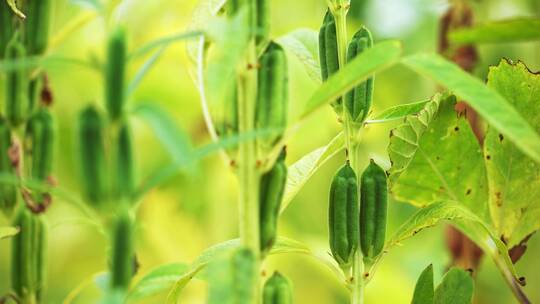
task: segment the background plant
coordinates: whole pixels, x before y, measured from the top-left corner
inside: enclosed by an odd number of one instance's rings
[[[230,221],[226,215],[235,215],[234,194],[226,190],[219,191],[224,180],[232,181],[227,170],[223,168],[219,159],[214,158],[205,163],[200,169],[204,172],[208,170],[213,173],[203,175],[211,177],[196,183],[190,182],[184,177],[178,177],[171,183],[167,184],[158,191],[151,192],[143,199],[144,203],[140,204],[142,217],[140,219],[145,224],[143,230],[142,237],[144,241],[138,245],[139,259],[141,263],[140,275],[146,273],[145,269],[166,261],[193,261],[203,248],[213,243],[227,239],[233,238],[237,235],[234,221]],[[313,208],[313,202],[318,202],[320,196],[324,194],[318,191],[312,191],[308,189],[324,189],[326,193],[328,188],[329,178],[338,166],[343,164],[343,160],[335,158],[333,165],[325,166],[306,185],[307,189],[299,192],[299,196],[286,212],[280,223],[281,234],[308,242],[311,248],[323,253],[328,248],[325,239],[320,238],[326,234],[325,207]],[[179,74],[176,62],[178,52],[182,51],[182,46],[173,46],[177,52],[163,52],[160,60],[156,66],[160,72],[151,72],[140,89],[136,90],[138,98],[134,100],[133,105],[139,104],[141,99],[151,100],[158,104],[162,104],[173,116],[178,117],[181,126],[186,126],[197,145],[209,139],[197,131],[197,124],[193,121],[200,121],[197,107],[182,104],[182,111],[176,109],[175,104],[181,100],[172,97],[177,94],[169,94],[167,87],[185,88],[182,92],[193,97],[185,99],[195,100],[195,93],[191,88],[186,69],[180,71],[181,77],[168,77],[165,81],[161,75],[167,75],[168,71],[176,76]],[[409,286],[403,289],[403,293],[396,291],[395,298],[402,299],[406,297],[411,298],[415,279],[420,272],[430,260],[438,259],[443,262],[434,264],[441,269],[444,262],[443,251],[433,250],[431,245],[428,250],[422,250],[422,246],[428,244],[440,244],[440,248],[444,246],[439,241],[440,231],[436,231],[419,234],[419,239],[413,239],[402,249],[398,249],[389,253],[377,271],[377,277],[371,282],[367,293],[368,301],[377,301],[373,297],[380,295],[378,282],[386,284],[398,279],[402,282],[409,282]],[[309,285],[310,294],[317,300],[328,299],[327,303],[348,297],[345,291],[341,286],[338,287],[333,276],[329,275],[329,271],[323,270],[321,275],[312,275],[319,273],[318,266],[313,266],[309,259],[297,258],[292,255],[288,255],[283,259],[278,256],[270,257],[269,264],[278,263],[295,284],[295,296],[301,298],[296,301],[303,301],[309,297],[306,291]],[[385,102],[390,105],[424,99],[431,95],[430,82],[424,82],[411,74],[404,74],[389,72],[385,72],[377,76],[377,85],[383,87],[375,91],[376,100],[383,100],[379,105],[374,106],[374,114],[378,115],[385,106]],[[331,110],[316,111],[310,118],[305,120],[305,126],[300,128],[291,138],[296,145],[289,145],[289,164],[301,157],[307,151],[326,144],[334,135],[338,133],[339,125],[335,123],[335,117]],[[92,226],[76,225],[57,225],[61,222],[73,222],[75,216],[80,219],[76,220],[81,223],[79,212],[68,204],[57,204],[51,210],[53,218],[58,220],[53,221],[53,226],[57,232],[53,238],[65,237],[65,233],[74,231],[73,227],[78,227],[79,231],[85,235],[85,243],[93,239],[96,246],[96,255],[101,257],[105,254],[103,250],[106,246],[98,235],[93,232]],[[299,25],[317,29],[325,9],[324,2],[317,9],[317,13],[310,11],[313,4],[307,9],[303,3],[291,4],[299,16],[299,20],[287,20],[274,25],[273,30],[276,36]],[[83,85],[89,83],[99,83],[100,73],[86,72],[81,70],[78,74],[77,82],[73,82],[72,88],[81,87],[80,91],[76,93],[68,89],[55,93],[61,96],[71,97],[64,100],[81,100],[81,95],[83,100],[100,100],[102,92],[100,88]],[[187,159],[195,159],[190,155],[207,153],[205,149],[191,148],[180,150],[184,153],[176,153],[169,160],[169,156],[160,150],[161,158],[153,156],[154,160],[146,162],[141,167],[141,176],[145,176],[157,169],[168,160],[181,162]],[[307,100],[308,96],[297,96],[302,94],[310,95],[314,86],[304,72],[300,68],[298,61],[291,56],[290,65],[298,67],[292,69],[291,81],[296,81],[300,83],[303,90],[293,90],[291,99]],[[71,178],[79,175],[75,169],[78,162],[66,162],[58,164],[60,184],[75,190],[79,179]],[[74,126],[77,115],[83,104],[77,104],[67,103],[57,103],[57,110],[67,114],[59,122],[59,126]],[[169,24],[156,23],[151,28],[162,29],[152,33],[148,32],[148,36],[142,35],[137,35],[132,42],[134,46],[142,45],[155,37],[163,36],[176,31],[172,31]],[[429,34],[423,35],[421,30],[414,35],[409,36],[421,41],[416,46],[411,44],[405,34],[399,36],[404,37],[407,52],[417,49],[428,49],[433,44],[433,37]],[[73,38],[72,42],[58,50],[56,54],[67,54],[85,60],[88,53],[84,44],[74,43],[79,39]],[[402,205],[390,203],[391,208],[396,208],[397,212],[390,212],[389,231],[393,231],[397,223],[403,222],[406,215],[415,210]],[[380,128],[371,128],[366,137],[366,143],[372,143],[370,137],[378,137],[375,151],[384,152],[386,143],[380,142],[380,138],[386,138],[386,128],[390,128],[394,125],[382,126]],[[80,269],[79,280],[75,277],[72,283],[74,288],[75,281],[82,282],[90,273],[104,269],[106,264],[102,260],[86,260],[87,271]],[[148,146],[156,147],[157,143],[142,124],[136,120],[134,128],[139,134],[135,142]],[[52,65],[50,59],[49,63],[50,76],[52,84],[61,80],[71,83],[66,73],[62,73],[65,65]],[[63,254],[72,253],[71,257],[80,257],[82,253],[75,251],[67,250],[64,246],[71,244],[80,244],[73,238],[74,243],[54,242],[58,247],[54,249],[61,259]],[[201,299],[197,294],[200,283],[195,283],[185,288],[182,298],[188,302],[190,298]],[[503,291],[497,283],[496,292],[488,292],[490,287],[484,285],[476,290],[476,296],[485,298],[495,294],[500,298]],[[518,264],[519,273],[525,275],[530,282],[533,277],[525,272],[534,267],[524,267],[535,262],[529,261],[526,254]],[[68,6],[57,10],[59,17],[56,28],[60,27],[68,14],[67,9],[70,13],[79,10],[74,6]],[[513,48],[493,46],[483,46],[483,54],[492,54],[497,51],[504,52],[506,56],[511,56],[510,51]],[[320,132],[320,142],[316,142],[310,131],[324,121],[330,126],[334,126]],[[141,10],[137,9],[139,16],[163,16],[158,11],[159,4],[144,6],[156,9]],[[392,82],[392,87],[398,83],[409,84],[416,84],[417,90],[385,90]],[[202,198],[199,190],[203,184],[210,184],[216,187],[218,195],[215,199],[208,199],[217,194],[211,193],[205,193]],[[416,258],[411,258],[410,266],[413,270],[395,266],[402,264],[403,260],[413,256],[417,257],[423,254],[427,256],[422,263],[416,262]],[[58,286],[50,289],[56,299],[62,298],[72,288]],[[135,13],[128,25],[130,32],[144,33],[146,31],[137,31],[143,25],[136,25],[138,17]],[[481,277],[490,275],[491,264],[488,259],[479,273],[479,282],[487,282]],[[511,51],[516,53],[514,58],[521,57],[525,60],[528,46],[519,45]],[[321,278],[331,286],[332,294],[322,290],[313,291],[313,286],[320,284]],[[170,236],[169,230],[177,225],[189,231],[196,231],[184,236],[180,233]],[[375,36],[378,40],[387,35],[380,33],[384,27],[373,26],[368,19],[366,20],[371,30],[376,31]],[[77,155],[68,150],[77,145],[60,143],[60,147],[68,151],[62,155]],[[207,238],[199,238],[205,242],[193,244],[193,234],[203,233]],[[213,202],[222,202],[224,198],[224,193],[231,193],[228,200],[232,203],[201,203],[206,199]],[[480,4],[479,12],[488,12],[484,8],[499,5],[494,3]],[[318,150],[319,155],[332,155],[331,147]],[[172,212],[178,208],[174,202],[178,201],[191,203],[182,204],[182,213]],[[138,110],[148,121],[152,121],[150,111]],[[89,43],[98,55],[105,47]],[[85,297],[91,297],[95,290],[91,288],[80,295]],[[303,279],[299,279],[300,269],[305,269],[311,276],[302,276]],[[530,57],[526,61],[530,69],[534,70],[535,64]],[[71,140],[67,134],[58,139],[64,143]],[[205,221],[214,223],[216,220],[220,225],[214,229],[215,225],[202,225]],[[177,19],[177,28],[184,28],[183,19]],[[99,21],[90,24],[88,28],[100,28]],[[302,111],[293,105],[291,116]],[[290,268],[286,267],[288,263],[294,263],[295,267],[299,272],[294,271]],[[169,142],[169,146],[178,151],[180,144],[176,145]],[[139,149],[143,154],[139,156],[146,160],[151,158],[145,158],[145,149]],[[177,185],[182,185],[182,191],[175,194]],[[437,18],[429,17],[423,20],[429,23]],[[276,13],[280,11],[280,3],[276,2],[277,9],[274,8]],[[494,55],[493,63],[497,64],[499,60],[498,56]],[[295,33],[296,37],[304,37],[301,31]],[[163,242],[165,234],[172,242]],[[137,62],[142,64],[146,58],[140,57]],[[391,71],[403,71],[400,67],[395,67]],[[283,40],[290,41],[292,36],[286,36]],[[302,16],[306,16],[306,23],[300,20]],[[166,213],[170,216],[159,216],[160,212]],[[285,196],[291,196],[290,187]],[[177,273],[182,266],[181,264],[173,273]],[[71,52],[84,48],[84,52]],[[153,238],[146,237],[147,233],[151,233]],[[403,218],[396,221],[395,218],[403,215]],[[84,11],[83,14],[88,14],[94,11]],[[483,16],[479,16],[479,20],[486,20]],[[534,236],[530,245],[534,247]],[[106,41],[102,36],[98,41]],[[61,203],[66,198],[58,198]],[[433,237],[433,242],[425,242]],[[314,140],[307,142],[306,137]],[[297,168],[290,168],[293,173]],[[188,229],[195,226],[199,229]],[[104,33],[104,31],[98,31],[94,33]],[[214,168],[222,168],[219,170],[211,170]],[[164,138],[162,132],[159,138]],[[179,213],[179,218],[173,215]],[[159,230],[163,233],[153,233]],[[399,260],[400,264],[392,262]],[[429,12],[425,16],[432,16]],[[313,172],[309,168],[306,172]],[[159,200],[160,204],[153,204]],[[311,281],[311,277],[318,280]],[[163,91],[155,89],[160,87]],[[190,220],[196,218],[197,222]],[[152,149],[152,154],[157,149]],[[145,28],[150,27],[146,23]],[[162,93],[156,95],[156,91]],[[74,134],[71,138],[77,138]],[[212,183],[215,177],[216,182]],[[483,57],[486,61],[488,57]],[[173,220],[177,224],[172,224]],[[414,256],[412,251],[414,246]],[[162,254],[158,257],[158,252]],[[421,37],[426,39],[417,39]],[[176,143],[181,141],[172,141]],[[490,276],[494,278],[499,276]],[[386,295],[390,297],[395,295]],[[303,183],[302,179],[298,180]],[[133,67],[137,67],[136,63]],[[71,121],[68,117],[72,117]],[[162,231],[159,227],[163,227]]]

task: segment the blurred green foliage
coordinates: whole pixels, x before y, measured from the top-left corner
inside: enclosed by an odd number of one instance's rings
[[[155,266],[169,262],[191,262],[205,247],[237,236],[237,183],[231,171],[217,154],[203,160],[193,174],[180,176],[145,196],[138,214],[137,256],[140,266],[138,274],[146,273]],[[61,303],[72,290],[108,267],[106,252],[108,240],[96,227],[86,221],[78,208],[57,197],[47,215],[50,228],[49,246],[47,303]],[[57,64],[48,69],[50,85],[54,93],[53,111],[57,118],[57,138],[55,170],[59,185],[73,193],[80,193],[80,162],[77,156],[77,116],[87,104],[103,104],[103,81],[101,73],[75,65]],[[372,30],[375,42],[390,38],[403,40],[406,53],[437,51],[438,18],[448,5],[444,0],[353,0],[349,34],[353,33],[363,23]],[[177,121],[177,125],[186,131],[197,145],[210,142],[202,117],[198,94],[190,75],[185,43],[177,43],[168,48],[128,101],[128,107],[134,108],[140,102],[151,102],[159,105]],[[421,233],[390,253],[367,288],[367,303],[407,303],[411,300],[416,280],[425,266],[433,262],[436,284],[440,280],[450,260],[444,241],[445,226]],[[327,198],[332,175],[344,160],[341,155],[327,163],[306,185],[280,219],[279,234],[304,242],[318,250],[328,250],[327,231]],[[124,21],[127,25],[131,50],[157,38],[186,31],[196,0],[168,0],[146,1],[124,0],[112,18]],[[276,268],[292,280],[295,303],[348,303],[348,294],[329,270],[314,260],[300,255],[289,254],[270,257],[266,273],[271,274]],[[389,106],[426,99],[436,91],[435,85],[398,65],[376,77],[373,111],[377,112]],[[278,37],[299,27],[318,29],[325,11],[325,1],[304,0],[300,1],[272,0],[271,4],[272,36]],[[288,143],[288,162],[293,162],[309,151],[328,142],[341,128],[329,106],[309,117]],[[51,52],[56,55],[82,59],[93,58],[97,64],[104,62],[104,45],[107,35],[103,20],[95,19],[73,34]],[[172,160],[145,123],[134,117],[132,127],[139,183],[157,169],[169,165]],[[484,78],[489,66],[498,63],[502,57],[525,62],[532,71],[540,70],[540,42],[488,45],[479,47],[480,62],[475,71],[478,77]],[[472,2],[477,22],[517,16],[540,16],[539,0],[477,0]],[[513,298],[492,262],[484,257],[476,277],[475,303],[512,303]],[[533,303],[540,301],[540,260],[536,257],[540,249],[540,237],[534,236],[530,239],[528,251],[516,266],[519,273],[527,278],[529,284],[525,289]],[[299,62],[292,58],[289,65],[292,111],[298,111],[316,87]],[[79,1],[60,0],[55,3],[52,37],[71,21],[89,10],[74,3]],[[388,132],[395,124],[372,126],[366,134],[366,144],[383,156],[388,142]],[[415,209],[398,201],[389,204],[389,234],[393,232]],[[9,291],[9,241],[0,240],[0,295]],[[183,303],[202,303],[207,289],[206,283],[195,280],[185,290],[182,296]],[[99,290],[89,284],[74,303],[94,303]],[[128,74],[132,78],[146,57],[138,57],[129,65]],[[145,303],[163,303],[166,293],[148,299]],[[0,226],[8,223],[7,218],[1,217]]]

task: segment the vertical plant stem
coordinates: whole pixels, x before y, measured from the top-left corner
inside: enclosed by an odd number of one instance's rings
[[[346,17],[349,7],[348,1],[339,1],[338,5],[332,10],[336,23],[336,30],[338,46],[338,60],[340,69],[344,67],[346,63],[348,41],[347,40],[347,28]],[[356,133],[359,131],[353,125],[349,113],[346,108],[344,95],[342,98],[343,106],[343,114],[342,119],[344,126],[344,131],[346,139],[346,148],[348,152],[348,158],[357,176],[360,178],[358,164],[358,150],[359,146],[356,137]],[[360,249],[357,249],[354,256],[351,283],[352,281],[351,302],[353,304],[364,304],[364,281],[363,277],[364,267],[362,253]]]
[[[239,227],[241,244],[246,247],[252,250],[256,258],[256,269],[259,269],[260,260],[259,247],[260,249],[259,220],[259,204],[258,200],[259,184],[260,175],[257,169],[256,150],[256,141],[246,141],[239,144],[238,174],[240,186],[239,187]],[[254,131],[255,106],[257,87],[257,70],[254,68],[256,64],[256,52],[254,40],[252,40],[249,45],[246,57],[245,64],[246,69],[242,69],[238,78],[239,94],[238,98],[239,130],[240,134],[245,134]],[[255,297],[251,303],[260,303],[259,286],[259,276],[257,275],[252,287]]]
[[[351,304],[364,304],[364,267],[362,251],[358,248],[354,256],[353,262],[352,277]],[[360,147],[359,143],[354,136],[353,139],[351,149],[349,155],[351,165],[353,169],[356,173],[358,178],[358,182],[360,182],[359,157],[359,152]]]

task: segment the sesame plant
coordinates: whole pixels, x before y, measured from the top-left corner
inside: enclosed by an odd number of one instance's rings
[[[0,239],[11,238],[10,291],[0,299],[0,303],[48,303],[46,282],[47,212],[54,198],[74,205],[82,218],[99,232],[109,244],[101,250],[106,258],[101,271],[66,295],[63,303],[79,303],[83,289],[96,285],[101,292],[95,303],[137,303],[159,293],[166,293],[166,303],[182,303],[182,292],[192,280],[205,281],[205,296],[198,302],[286,304],[295,301],[294,281],[270,261],[275,255],[297,254],[321,264],[333,277],[353,304],[366,303],[365,296],[389,252],[423,230],[442,223],[449,224],[481,249],[519,303],[532,303],[522,287],[530,283],[513,266],[526,253],[528,239],[539,229],[540,149],[539,76],[528,69],[527,63],[503,58],[490,67],[485,80],[473,74],[477,46],[540,39],[537,18],[523,18],[480,24],[456,17],[472,14],[468,0],[452,0],[439,52],[405,54],[401,41],[380,39],[363,22],[363,1],[326,0],[317,29],[295,29],[282,36],[273,36],[270,0],[199,0],[187,29],[137,46],[129,42],[134,34],[126,24],[123,1],[77,1],[87,10],[62,32],[48,35],[53,0],[0,0],[0,66],[3,95],[0,122],[0,207],[10,223],[0,227]],[[162,264],[149,271],[140,272],[138,259],[141,206],[147,193],[179,176],[190,178],[203,158],[216,153],[237,182],[237,237],[209,246],[194,260]],[[85,67],[98,74],[103,83],[96,86],[102,97],[84,103],[75,120],[79,189],[68,189],[53,178],[54,124],[50,110],[53,96],[46,69],[59,63],[67,69]],[[199,94],[201,113],[211,142],[196,147],[169,114],[151,100],[143,100],[134,92],[171,43],[184,42],[194,85]],[[328,234],[323,236],[326,246],[322,251],[308,242],[285,237],[279,227],[280,217],[304,186],[329,160],[340,157],[343,161],[333,176],[325,176],[331,186],[309,207],[327,210]],[[411,303],[473,303],[477,268],[450,267],[436,285],[432,261],[422,261],[427,267],[418,276]],[[381,109],[382,101],[376,98],[378,74],[398,65],[438,83],[437,91],[422,100]],[[328,143],[293,160],[286,150],[297,145],[293,137],[314,112],[332,111],[340,130]],[[93,19],[99,20],[105,47],[100,54],[84,60],[54,56],[54,47]],[[134,143],[138,134],[132,131],[135,121],[145,121],[170,156],[170,162],[140,179],[137,172],[143,162]],[[303,68],[315,87],[308,100],[295,100],[292,68]],[[387,220],[400,202],[415,206],[417,210],[396,229],[389,230]],[[380,128],[389,128],[387,152],[382,155],[364,138]],[[351,22],[349,11],[361,22]],[[139,67],[135,59],[145,59]]]

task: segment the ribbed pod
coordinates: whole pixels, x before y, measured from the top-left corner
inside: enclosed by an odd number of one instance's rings
[[[263,304],[293,304],[293,299],[292,288],[289,280],[278,272],[275,272],[266,282],[263,289]]]
[[[260,233],[261,251],[263,255],[269,252],[275,242],[277,234],[277,225],[281,203],[285,188],[287,176],[287,167],[285,163],[285,150],[283,150],[271,170],[267,172],[261,177],[260,186],[260,194],[259,198],[260,204]]]
[[[213,108],[213,116],[215,123],[217,135],[221,137],[230,137],[238,134],[239,127],[238,116],[237,89],[236,82],[233,78],[226,92],[226,96],[222,99],[223,103],[214,107]],[[236,148],[230,148],[226,150],[231,159],[235,159],[236,155]]]
[[[9,127],[7,123],[4,119],[0,117],[0,174],[9,174],[13,175],[15,173],[12,164],[11,159],[9,155],[9,150],[11,146],[12,142],[11,137],[11,133]],[[1,184],[0,182],[0,209],[6,216],[10,216],[16,204],[17,200],[17,189],[15,185]]]
[[[281,138],[287,123],[288,93],[288,78],[287,61],[285,53],[281,46],[271,41],[264,53],[261,56],[259,60],[260,64],[260,68],[258,76],[258,86],[255,123],[257,129],[261,130],[268,129],[282,132],[275,136],[262,138],[260,141],[263,150],[271,149],[276,142]]]
[[[386,228],[387,206],[387,176],[383,169],[376,164],[372,159],[370,163],[362,175],[361,179],[360,230],[360,239],[361,247],[365,261],[368,263],[382,252],[384,247]]]
[[[42,217],[38,215],[34,215],[23,206],[19,211],[14,221],[14,226],[20,227],[20,232],[12,239],[12,258],[11,262],[12,286],[13,290],[22,301],[22,303],[37,303],[41,302],[42,294],[42,290],[44,286],[46,245],[46,226]]]
[[[104,201],[107,197],[107,183],[106,179],[107,173],[107,168],[105,159],[104,136],[105,122],[101,115],[95,107],[89,105],[81,114],[79,120],[79,147],[81,155],[80,159],[81,163],[83,192],[87,200],[97,205]]]
[[[256,0],[256,43],[259,44],[267,40],[270,31],[269,8],[269,0]]]
[[[348,162],[336,173],[331,185],[329,201],[329,232],[330,246],[332,254],[341,267],[345,268],[351,265],[353,256],[358,247],[359,234],[358,211],[358,191],[357,178],[355,173]]]
[[[25,44],[29,55],[34,55],[42,54],[46,49],[48,44],[51,12],[52,0],[25,0],[25,13],[26,13],[24,37],[25,37]]]
[[[115,222],[112,237],[112,245],[111,276],[111,288],[116,289],[127,290],[129,286],[131,279],[134,274],[134,262],[135,257],[134,250],[134,223],[127,209],[121,211]]]
[[[32,177],[39,180],[46,180],[51,173],[53,158],[54,134],[54,121],[49,111],[45,108],[40,108],[30,119],[27,125],[25,146],[26,150],[31,156],[31,165]]]
[[[127,120],[121,122],[120,128],[118,134],[116,153],[117,151],[115,166],[116,164],[116,189],[117,197],[121,199],[129,199],[133,191],[134,183],[134,171],[131,138],[129,126]]]
[[[362,123],[367,116],[371,107],[374,81],[373,76],[365,82],[359,85],[345,95],[345,106],[354,123]],[[347,60],[348,62],[352,60],[367,49],[372,47],[373,43],[372,35],[367,28],[362,27],[353,37],[348,47]]]
[[[14,18],[13,14],[6,1],[0,1],[0,60],[4,57],[7,45],[11,39],[14,32]]]
[[[6,72],[5,103],[5,114],[7,119],[12,126],[18,126],[23,122],[26,117],[29,104],[28,97],[28,78],[27,71],[23,69],[18,69],[10,71]],[[26,51],[19,39],[20,34],[15,34],[6,47],[6,52],[5,54],[6,60],[20,60],[26,56]]]
[[[25,149],[31,164],[31,175],[33,179],[46,182],[52,171],[53,159],[54,133],[53,119],[47,108],[41,108],[29,119],[26,130]],[[38,203],[43,202],[43,197],[44,193],[35,193],[35,198]]]
[[[323,23],[319,32],[319,52],[320,64],[322,80],[325,81],[332,75],[339,70],[339,66],[338,49],[336,27],[335,20],[330,11],[327,11],[323,20]],[[341,115],[342,109],[342,100],[339,98],[331,104],[338,115]]]
[[[125,72],[126,66],[127,46],[125,29],[121,26],[117,26],[109,37],[107,48],[107,61],[105,69],[105,97],[107,109],[111,120],[117,120],[122,116],[125,99]]]

